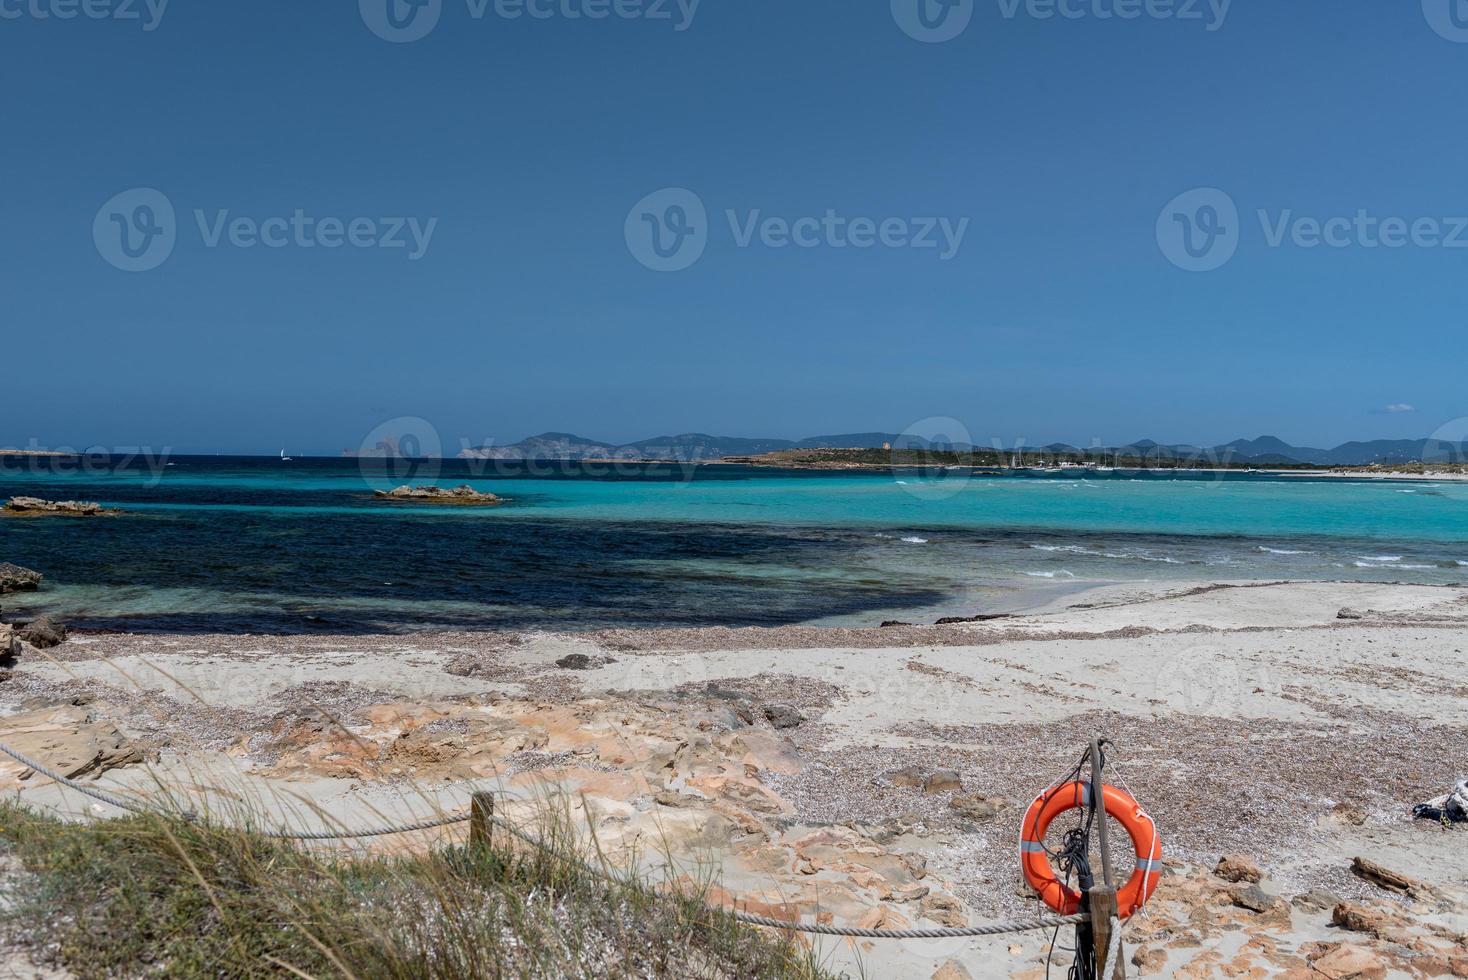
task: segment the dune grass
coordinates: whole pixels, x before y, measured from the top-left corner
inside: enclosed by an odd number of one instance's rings
[[[546,851],[494,846],[452,847],[406,856],[373,856],[360,849],[331,852],[272,840],[244,831],[153,815],[82,824],[63,822],[10,803],[0,803],[0,859],[5,865],[0,926],[8,940],[79,976],[436,978],[507,977],[764,977],[818,980],[825,975],[806,946],[743,926],[727,914],[710,910],[697,895],[675,893],[638,881],[607,881],[576,860],[571,836],[550,832]]]

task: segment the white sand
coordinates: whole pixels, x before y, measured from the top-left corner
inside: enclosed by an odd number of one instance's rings
[[[912,721],[934,727],[1054,724],[1102,710],[1148,725],[1160,719],[1239,721],[1289,725],[1303,735],[1359,714],[1365,735],[1386,724],[1461,730],[1468,687],[1468,590],[1444,587],[1340,583],[1201,583],[1107,587],[1074,596],[1023,617],[933,629],[931,645],[771,649],[768,631],[756,631],[762,642],[710,650],[642,652],[603,649],[595,637],[537,634],[494,650],[503,663],[576,681],[585,694],[672,690],[685,685],[771,675],[836,685],[844,695],[818,717],[826,750],[868,752],[932,743],[895,730]],[[442,670],[451,657],[484,647],[484,637],[447,635],[353,638],[101,637],[68,642],[64,661],[23,664],[26,672],[53,682],[85,678],[213,705],[273,713],[275,700],[303,683],[347,682],[408,700],[522,690],[519,682],[456,676]],[[307,826],[317,819],[291,793],[354,827],[464,806],[470,786],[444,786],[405,797],[399,787],[325,779],[264,785],[233,759],[164,752],[163,774],[232,788],[267,800],[266,810]],[[1319,800],[1300,801],[1300,818],[1312,833],[1310,851],[1261,855],[1283,880],[1364,855],[1451,888],[1468,879],[1468,849],[1425,832],[1401,817],[1415,800],[1359,825],[1318,822]],[[1006,942],[905,944],[869,951],[869,975],[927,977],[942,960],[957,954],[976,978],[1034,966],[1039,944],[1033,935],[1015,940],[1021,951],[1011,956]],[[572,652],[613,655],[615,662],[584,672],[559,671],[552,662]],[[37,786],[22,797],[75,813],[91,807],[50,786]],[[99,786],[146,786],[156,774],[134,767],[109,773]],[[1167,767],[1166,753],[1127,757],[1130,767]],[[1468,917],[1445,911],[1441,924],[1468,930]],[[1430,773],[1444,791],[1460,772]],[[1269,752],[1290,751],[1273,727]],[[1361,611],[1362,619],[1338,619],[1343,606]],[[1126,753],[1128,730],[1110,731]]]

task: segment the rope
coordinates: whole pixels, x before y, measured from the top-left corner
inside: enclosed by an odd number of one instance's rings
[[[1111,922],[1111,931],[1106,960],[1109,971],[1116,971],[1116,974],[1124,976],[1124,967],[1119,960],[1121,953],[1121,936],[1122,924],[1120,918],[1112,915]]]
[[[367,838],[441,827],[469,821],[470,817],[466,814],[397,825],[360,830],[302,832],[279,830],[263,830],[258,833],[265,838],[287,840],[322,840]],[[139,814],[159,813],[156,808],[87,786],[65,776],[59,772],[22,754],[4,743],[0,743],[0,751],[36,772],[53,780],[59,784],[123,810]],[[194,814],[182,814],[187,819],[194,819]]]
[[[904,930],[870,929],[798,923],[737,911],[724,910],[743,923],[789,931],[834,936],[882,939],[931,939],[979,937],[1052,928],[1089,921],[1089,915],[1084,913],[1067,916],[1050,916],[1002,921],[972,927]],[[257,831],[264,837],[283,840],[324,840],[374,837],[442,827],[469,821],[471,815],[464,814],[411,823],[353,831],[300,832],[276,830]],[[156,809],[81,784],[1,743],[0,751],[24,765],[64,786],[122,809],[139,814],[158,813]],[[544,842],[521,830],[500,817],[491,815],[488,820],[524,842],[547,853],[553,853]],[[576,863],[593,874],[617,884],[624,884],[608,873],[576,858]]]
[[[467,814],[420,821],[420,822],[353,831],[334,831],[302,832],[265,830],[257,832],[263,837],[281,840],[326,840],[367,838],[439,828],[469,821],[471,817]]]
[[[0,743],[0,751],[33,770],[83,794],[118,808],[136,813],[152,812],[151,808],[137,802],[128,800],[81,784],[64,776],[58,772],[25,756],[7,745]]]
[[[1082,913],[1066,916],[1049,916],[1001,921],[979,926],[958,928],[896,930],[851,928],[820,925],[808,925],[735,911],[730,913],[741,922],[789,931],[835,936],[893,939],[931,939],[977,937],[1046,929],[1089,921],[1089,915]]]

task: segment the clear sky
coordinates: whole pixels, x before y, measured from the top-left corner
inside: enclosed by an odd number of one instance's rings
[[[138,0],[0,0],[0,78],[5,82],[0,192],[0,322],[5,380],[0,445],[170,447],[176,451],[338,453],[396,415],[430,419],[448,447],[557,429],[615,442],[680,431],[788,437],[908,427],[931,415],[960,418],[977,440],[1214,442],[1269,433],[1299,444],[1424,435],[1468,412],[1462,373],[1468,303],[1467,8],[1455,20],[1446,0],[1233,0],[1060,0],[1056,2],[900,0],[631,0],[406,0],[225,2]]]

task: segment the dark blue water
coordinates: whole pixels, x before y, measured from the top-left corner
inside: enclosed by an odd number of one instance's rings
[[[171,461],[8,462],[0,466],[0,493],[96,500],[128,511],[122,518],[0,519],[0,557],[46,574],[43,592],[5,598],[7,613],[53,612],[79,627],[161,631],[353,633],[404,630],[850,622],[1017,609],[1057,591],[1122,580],[1296,578],[1450,582],[1468,579],[1468,489],[1460,485],[1362,484],[1336,481],[1136,474],[977,479],[932,473],[838,474],[726,467],[534,465],[196,458]],[[427,481],[446,486],[466,482],[511,498],[503,507],[464,510],[380,502],[372,490]]]

